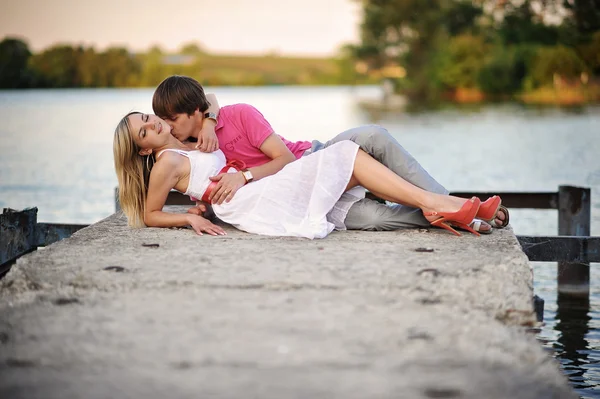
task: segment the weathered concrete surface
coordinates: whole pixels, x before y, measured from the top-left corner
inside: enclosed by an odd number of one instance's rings
[[[197,236],[189,229],[128,229],[123,218],[114,215],[60,242],[21,258],[0,284],[0,398],[11,398],[421,398],[576,398],[555,362],[525,329],[534,322],[531,271],[511,229],[496,231],[490,236],[453,236],[441,230],[419,230],[388,232],[339,232],[321,240],[260,237],[229,229],[226,237]],[[434,252],[415,252],[418,247],[434,248]],[[111,266],[125,267],[122,272],[104,269]],[[158,248],[141,244],[160,244]]]

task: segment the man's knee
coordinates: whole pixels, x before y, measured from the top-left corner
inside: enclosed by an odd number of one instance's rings
[[[345,221],[346,228],[349,230],[357,230],[376,231],[380,231],[387,230],[383,228],[382,219],[380,216],[372,214],[361,214],[359,215],[354,215],[351,217],[347,217]]]
[[[377,125],[367,125],[357,130],[357,131],[352,140],[364,150],[368,152],[378,149],[385,149],[390,143],[398,144],[396,141],[384,127]]]

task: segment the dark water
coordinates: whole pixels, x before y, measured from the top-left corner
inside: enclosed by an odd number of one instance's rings
[[[590,187],[592,191],[592,235],[600,236],[600,107],[594,106],[567,109],[526,107],[512,104],[454,107],[415,112],[374,112],[360,104],[363,100],[378,99],[381,93],[377,87],[254,87],[250,88],[206,88],[217,94],[221,105],[243,102],[255,105],[272,124],[276,132],[291,140],[326,140],[349,128],[368,123],[377,123],[386,127],[436,179],[452,191],[555,191],[562,184]],[[32,205],[39,208],[38,221],[60,223],[93,223],[114,213],[113,189],[117,184],[112,162],[112,132],[120,117],[132,110],[151,112],[151,89],[64,90],[0,91],[0,206],[21,209]],[[599,264],[592,264],[589,302],[575,302],[556,297],[556,263],[535,263],[534,267],[534,292],[545,300],[545,325],[538,336],[543,347],[552,352],[578,393],[585,398],[600,397],[599,351],[600,341],[600,282],[596,272]],[[556,235],[558,227],[556,210],[511,210],[511,224],[518,235]]]
[[[591,332],[596,331],[591,325],[592,318],[589,300],[575,300],[559,296],[555,316],[554,330],[560,333],[553,345],[556,357],[561,361],[565,372],[576,389],[585,396],[592,395],[598,396],[597,383],[599,377],[597,364],[600,360],[596,351],[598,347],[591,347],[588,339]]]
[[[533,286],[537,294],[545,299],[545,307],[544,318],[546,323],[538,337],[544,348],[559,360],[563,371],[580,397],[585,398],[600,398],[600,303],[596,294],[592,294],[590,298],[576,299],[556,294],[556,287],[537,282]],[[534,264],[534,279],[543,281],[548,278],[544,275],[552,274],[556,275],[556,265],[549,263]],[[591,293],[595,293],[598,281],[594,276],[594,267],[599,264],[592,264]]]

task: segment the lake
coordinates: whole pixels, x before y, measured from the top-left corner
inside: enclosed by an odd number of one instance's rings
[[[567,109],[503,104],[451,107],[415,112],[373,112],[361,106],[361,101],[378,100],[381,95],[379,87],[207,87],[205,91],[215,93],[221,105],[243,102],[256,106],[270,122],[277,133],[290,140],[326,140],[345,130],[362,124],[375,123],[383,125],[439,181],[452,191],[555,191],[562,184],[591,187],[592,191],[592,235],[600,236],[600,106],[591,106]],[[117,184],[112,157],[112,142],[114,129],[121,116],[132,110],[151,112],[152,89],[74,89],[59,90],[0,91],[0,206],[20,209],[36,205],[39,209],[38,221],[60,223],[93,223],[114,213],[114,189]],[[577,392],[583,397],[600,396],[600,313],[600,280],[592,264],[590,307],[569,307],[567,311],[557,312],[556,265],[551,263],[534,263],[534,292],[545,300],[545,325],[538,337],[542,345],[557,357]],[[558,226],[556,210],[511,210],[511,223],[516,233],[523,235],[556,235]]]

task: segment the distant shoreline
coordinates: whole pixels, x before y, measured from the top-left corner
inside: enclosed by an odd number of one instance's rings
[[[358,100],[359,105],[368,110],[381,112],[401,110],[413,106],[418,107],[422,106],[446,104],[463,105],[481,105],[491,103],[516,102],[528,105],[551,106],[579,106],[592,105],[600,103],[600,85],[593,84],[586,87],[569,87],[560,89],[542,88],[512,96],[503,95],[495,96],[489,96],[476,89],[461,89],[446,93],[441,96],[440,100],[432,103],[426,103],[409,100],[407,96],[400,94],[390,94],[385,101],[383,94],[375,98],[363,98]],[[254,88],[261,87],[265,88],[292,87],[302,88],[319,87],[381,87],[377,84],[361,82],[357,84],[344,83],[340,84],[300,84],[296,83],[278,84],[265,84],[261,85],[253,84],[235,85],[231,84],[217,85],[204,85],[212,90],[236,88]],[[96,90],[153,90],[156,86],[124,86],[122,87],[63,87],[59,88],[43,87],[19,88],[0,88],[0,92],[52,91],[56,90],[63,91]]]

